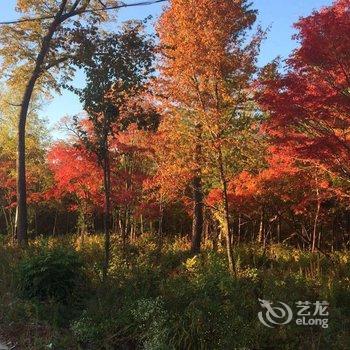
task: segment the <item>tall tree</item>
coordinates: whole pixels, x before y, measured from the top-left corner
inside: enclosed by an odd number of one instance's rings
[[[88,129],[76,118],[74,127],[80,140],[86,149],[92,152],[96,155],[103,172],[104,204],[105,262],[104,271],[104,277],[107,276],[110,246],[111,184],[111,157],[116,157],[116,151],[113,147],[113,137],[121,131],[125,130],[133,119],[134,114],[132,110],[124,107],[129,99],[140,93],[153,70],[153,41],[145,33],[141,22],[125,22],[122,32],[115,34],[102,33],[94,42],[95,49],[93,55],[89,54],[78,62],[86,73],[87,83],[83,89],[72,89],[78,94],[86,112],[89,125]]]
[[[3,22],[0,32],[0,55],[3,59],[1,72],[10,71],[13,84],[20,79],[26,79],[26,84],[23,93],[18,121],[17,191],[18,214],[17,231],[18,240],[21,245],[26,245],[27,239],[27,214],[25,148],[26,124],[28,110],[33,92],[38,83],[42,86],[57,87],[55,73],[67,79],[71,74],[69,63],[72,56],[76,56],[82,50],[86,50],[89,46],[88,33],[94,32],[96,23],[108,20],[107,11],[128,6],[116,0],[40,0],[36,1],[28,0],[18,0],[17,9],[21,14],[20,19],[12,22]],[[135,4],[137,5],[150,4],[161,1],[153,1]]]
[[[213,0],[172,0],[160,20],[157,27],[160,40],[160,48],[162,55],[160,66],[159,90],[167,99],[163,107],[172,120],[164,122],[171,123],[178,121],[185,126],[190,144],[189,148],[192,167],[193,211],[192,251],[197,254],[200,250],[203,227],[203,169],[205,156],[203,146],[207,127],[212,120],[219,117],[224,109],[234,108],[232,103],[228,107],[232,87],[237,91],[246,89],[247,80],[252,72],[252,61],[254,49],[244,46],[247,30],[254,24],[256,17],[256,12],[250,9],[250,4],[244,0],[237,1],[227,0],[218,2]],[[226,179],[222,178],[225,186]]]
[[[338,203],[344,196],[348,203],[350,179],[350,89],[350,59],[349,55],[350,45],[349,33],[350,29],[350,3],[346,0],[337,0],[330,6],[314,12],[309,16],[301,19],[294,25],[298,32],[294,37],[299,41],[300,45],[290,56],[286,61],[286,68],[283,74],[279,73],[275,61],[263,70],[260,80],[261,88],[259,100],[261,107],[271,115],[266,124],[266,129],[270,135],[275,146],[275,154],[288,154],[297,162],[299,169],[311,168],[313,174],[308,182],[314,186],[309,197],[314,199],[314,214],[310,244],[312,250],[316,250],[316,235],[322,207],[330,192],[325,190],[321,185],[329,182],[337,196]]]
[[[4,215],[6,224],[8,229],[5,231],[10,232],[15,236],[14,226],[15,222],[15,216],[14,211],[16,204],[16,123],[19,107],[20,91],[3,86],[1,86],[0,103],[0,122],[1,126],[0,137],[0,192],[2,211],[0,215]],[[28,197],[29,203],[32,203],[37,195],[45,188],[48,173],[45,162],[45,150],[49,143],[48,131],[45,127],[45,122],[38,117],[37,112],[41,101],[34,96],[30,108],[28,115],[28,129],[27,142],[30,150],[26,155],[26,159],[28,166]]]
[[[271,114],[266,127],[278,148],[282,153],[284,148],[294,151],[294,157],[317,166],[348,183],[350,178],[350,141],[349,137],[350,127],[350,58],[349,54],[350,46],[350,39],[348,34],[350,30],[350,1],[338,0],[332,5],[301,19],[295,26],[298,31],[295,38],[299,41],[300,45],[287,60],[286,73],[278,74],[274,63],[265,69],[261,78],[261,92],[259,100],[261,107]]]

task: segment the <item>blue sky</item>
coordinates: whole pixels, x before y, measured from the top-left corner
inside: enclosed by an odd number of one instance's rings
[[[315,9],[329,5],[334,1],[330,0],[252,0],[253,7],[259,11],[258,22],[264,28],[271,26],[267,39],[264,41],[259,59],[259,64],[264,65],[279,55],[286,59],[289,54],[298,44],[291,39],[294,32],[292,25],[301,17],[309,14]],[[67,91],[63,91],[62,95],[55,95],[52,101],[42,108],[41,115],[49,121],[51,127],[64,116],[76,114],[81,111],[81,106],[75,95]],[[150,6],[136,7],[120,10],[119,17],[120,22],[130,19],[143,19],[151,14],[154,18],[152,22],[154,22],[161,12],[164,5],[160,4]],[[8,20],[16,18],[16,14],[14,10],[16,0],[0,0],[0,21],[4,20]],[[78,75],[77,82],[81,83],[82,77]],[[135,2],[134,0],[125,1],[129,3]],[[60,135],[54,133],[55,138]]]

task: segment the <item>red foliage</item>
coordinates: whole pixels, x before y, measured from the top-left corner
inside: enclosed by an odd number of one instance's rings
[[[47,156],[50,168],[54,176],[55,184],[48,194],[48,197],[59,199],[67,195],[72,195],[80,202],[84,202],[85,205],[89,205],[90,210],[95,207],[101,207],[103,203],[101,190],[102,186],[102,169],[98,167],[96,158],[88,152],[82,148],[78,148],[61,142],[53,146]],[[75,210],[76,206],[72,204],[71,209]]]
[[[60,142],[54,145],[47,155],[49,166],[54,176],[55,183],[53,188],[47,194],[48,198],[60,199],[65,198],[70,199],[71,204],[69,209],[74,210],[80,209],[85,211],[102,210],[104,205],[103,184],[103,172],[95,154],[88,151],[83,147]],[[142,196],[143,184],[148,177],[147,176],[141,164],[145,159],[143,153],[145,152],[144,148],[139,146],[137,140],[141,137],[140,133],[132,126],[126,131],[116,135],[110,140],[111,148],[110,158],[111,162],[111,202],[114,207],[131,205],[135,206],[138,199]]]
[[[266,127],[281,152],[289,152],[294,157],[304,161],[311,162],[341,177],[350,178],[350,159],[349,155],[350,143],[349,133],[350,129],[350,36],[350,1],[338,0],[331,6],[314,13],[310,16],[302,19],[295,25],[299,32],[295,37],[302,44],[291,56],[287,61],[287,72],[283,75],[268,76],[263,78],[261,84],[262,91],[259,97],[260,106],[271,114]]]

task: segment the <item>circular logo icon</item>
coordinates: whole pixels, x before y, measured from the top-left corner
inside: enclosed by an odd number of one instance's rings
[[[282,302],[277,302],[278,306],[272,306],[273,303],[267,300],[259,299],[260,305],[266,310],[258,312],[258,317],[261,323],[267,327],[272,328],[276,325],[285,325],[291,322],[293,315],[292,309],[286,304]]]

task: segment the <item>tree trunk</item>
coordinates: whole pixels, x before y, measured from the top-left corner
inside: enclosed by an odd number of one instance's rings
[[[225,226],[224,224],[225,230],[224,234],[225,232],[226,247],[227,255],[229,270],[231,274],[235,274],[236,273],[235,268],[233,255],[232,242],[230,227],[229,216],[229,209],[227,196],[227,192],[226,183],[223,187],[225,188],[223,194],[224,207],[225,217]]]
[[[129,205],[130,204],[127,204],[126,219],[126,225],[125,238],[127,242],[128,240],[126,239],[130,236],[131,226],[131,211]]]
[[[193,180],[193,196],[194,202],[193,217],[192,236],[192,240],[191,251],[194,255],[200,253],[203,228],[203,194],[201,176],[196,176]]]
[[[164,208],[162,202],[160,205],[160,212],[159,219],[158,232],[159,240],[162,240],[163,234],[163,226],[164,212]]]
[[[233,255],[232,245],[232,241],[230,228],[229,207],[228,198],[227,183],[223,161],[222,152],[219,148],[219,157],[218,159],[219,163],[220,175],[222,184],[223,196],[223,201],[225,221],[224,228],[225,232],[226,247],[227,255],[229,270],[231,274],[236,274]]]
[[[52,235],[55,236],[56,236],[56,230],[58,215],[58,209],[56,209],[55,212],[54,222],[53,226]]]
[[[157,247],[157,251],[156,260],[158,264],[162,254],[162,253],[164,241],[163,232],[163,227],[164,211],[164,207],[162,201],[160,201],[160,211],[158,227],[158,232]]]
[[[317,231],[317,227],[319,215],[320,209],[320,202],[318,201],[315,215],[313,228],[312,239],[312,244],[311,251],[314,252],[316,251],[316,247]]]
[[[263,242],[264,228],[263,224],[264,220],[264,214],[263,210],[261,211],[260,220],[258,236],[258,242],[261,243]]]
[[[26,177],[26,159],[25,144],[26,122],[29,106],[34,87],[39,75],[39,70],[43,60],[42,58],[40,65],[39,63],[39,57],[38,57],[35,69],[25,91],[22,101],[18,124],[17,164],[17,209],[16,232],[17,239],[20,246],[26,246],[28,242],[27,231],[28,227],[27,210]]]
[[[331,238],[331,252],[334,252],[335,248],[335,236],[336,222],[337,218],[335,215],[332,221]]]
[[[193,186],[193,198],[194,202],[193,211],[192,238],[191,247],[191,251],[194,255],[200,253],[201,248],[201,244],[203,232],[204,220],[203,210],[204,210],[203,200],[204,194],[203,196],[202,179],[201,177],[202,173],[201,165],[202,163],[202,126],[199,122],[196,126],[196,134],[197,138],[194,153],[194,159],[197,167],[195,173],[192,184]]]
[[[103,280],[105,280],[107,276],[108,272],[110,257],[110,173],[109,154],[107,153],[104,158],[103,170],[104,176],[103,180],[104,186],[105,203],[104,204],[104,225],[105,247],[105,259],[103,269]]]
[[[25,146],[26,124],[27,117],[30,103],[36,82],[42,73],[42,67],[48,52],[49,52],[51,41],[56,30],[61,22],[61,18],[68,0],[63,0],[58,11],[51,24],[46,35],[43,39],[39,53],[36,59],[34,70],[26,86],[22,100],[18,123],[17,146],[17,204],[18,212],[16,224],[16,233],[18,242],[20,246],[26,246],[28,242],[27,231],[28,227],[27,210],[26,174],[26,157]]]
[[[141,213],[140,218],[140,227],[141,235],[145,234],[144,233],[144,227],[143,216]]]
[[[240,245],[241,239],[241,234],[242,228],[241,230],[242,224],[242,217],[240,213],[238,215],[238,233],[237,244]]]
[[[210,234],[209,231],[210,233],[209,226],[210,226],[208,217],[206,216],[208,215],[205,215],[204,224],[204,244],[206,247],[208,243],[210,238]]]

